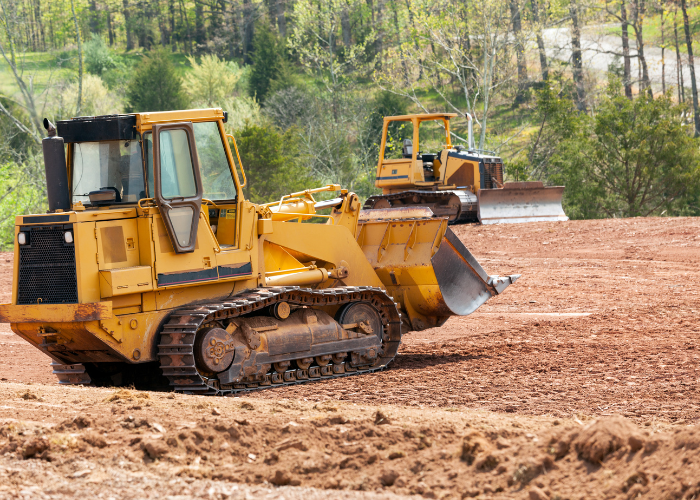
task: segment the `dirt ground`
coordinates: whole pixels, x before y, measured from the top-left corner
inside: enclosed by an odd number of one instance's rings
[[[118,393],[113,390],[56,386],[46,357],[11,334],[7,324],[0,329],[0,498],[70,498],[79,494],[118,498],[237,498],[249,497],[320,498],[331,487],[340,498],[371,495],[380,498],[413,494],[431,498],[636,498],[694,498],[700,495],[700,443],[698,383],[700,220],[691,218],[655,218],[491,226],[460,226],[454,230],[490,274],[523,274],[519,281],[468,317],[450,319],[442,328],[405,334],[399,354],[389,370],[376,374],[262,391],[243,398],[214,398],[148,393]],[[0,254],[0,300],[10,301],[11,254]],[[89,423],[72,422],[83,414]]]

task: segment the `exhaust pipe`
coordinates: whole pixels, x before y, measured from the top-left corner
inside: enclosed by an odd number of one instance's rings
[[[467,113],[465,113],[466,118],[467,116],[468,122],[468,150],[474,152],[475,148],[473,140],[473,122],[471,114]]]
[[[47,130],[48,136],[42,140],[42,144],[46,178],[48,203],[50,212],[55,212],[58,210],[67,211],[71,210],[64,144],[63,138],[57,136],[57,132],[55,127],[48,119],[44,118],[43,123],[45,129]]]

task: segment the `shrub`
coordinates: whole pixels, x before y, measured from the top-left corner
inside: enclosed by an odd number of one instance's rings
[[[188,107],[188,100],[182,88],[182,79],[177,75],[175,67],[171,60],[169,52],[163,47],[150,52],[135,69],[127,89],[128,112],[165,111],[169,110],[184,109]]]

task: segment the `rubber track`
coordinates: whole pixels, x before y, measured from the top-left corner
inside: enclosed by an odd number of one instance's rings
[[[284,386],[383,370],[396,355],[401,340],[401,318],[396,303],[381,288],[369,287],[344,287],[316,290],[294,286],[288,287],[260,288],[249,290],[227,301],[183,308],[172,313],[162,328],[158,353],[163,373],[177,392],[192,394],[226,395]],[[291,380],[273,384],[270,380],[271,371],[263,383],[247,383],[222,386],[216,378],[209,379],[201,375],[195,367],[194,354],[194,345],[196,333],[201,326],[211,322],[227,320],[260,310],[283,300],[291,305],[318,307],[344,304],[361,301],[370,302],[379,312],[384,329],[383,342],[383,354],[373,366],[351,372],[337,373],[333,369],[331,374],[302,380]],[[290,370],[284,374],[290,377],[299,370]]]

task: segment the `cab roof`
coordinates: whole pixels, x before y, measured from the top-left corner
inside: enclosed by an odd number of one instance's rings
[[[423,121],[439,119],[450,119],[459,116],[457,113],[423,113],[421,114],[414,114],[404,115],[390,116],[384,117],[384,121],[411,121],[414,119],[418,119],[419,121]]]

